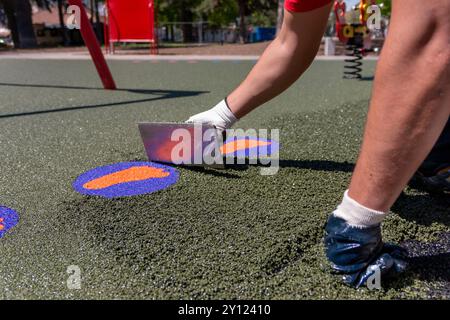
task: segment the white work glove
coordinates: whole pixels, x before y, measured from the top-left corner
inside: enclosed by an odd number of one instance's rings
[[[226,99],[224,99],[214,107],[209,110],[195,115],[191,117],[186,121],[189,123],[201,123],[213,125],[221,132],[232,127],[238,120],[227,106]]]

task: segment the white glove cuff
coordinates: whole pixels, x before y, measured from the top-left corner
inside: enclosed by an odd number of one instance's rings
[[[228,125],[225,127],[229,128],[235,123],[238,121],[238,120],[229,108],[227,104],[226,99],[225,99],[220,102],[213,108],[211,109]]]

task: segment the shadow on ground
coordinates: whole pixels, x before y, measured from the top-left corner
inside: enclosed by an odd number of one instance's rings
[[[396,213],[405,220],[413,221],[419,225],[430,226],[434,223],[438,223],[450,227],[450,196],[444,195],[436,195],[423,193],[410,195],[403,193],[394,205],[392,211]]]
[[[391,288],[399,290],[412,285],[416,279],[425,282],[428,288],[428,297],[433,298],[450,298],[450,274],[449,270],[450,262],[450,253],[449,249],[450,243],[450,233],[444,233],[439,235],[439,240],[431,243],[426,243],[413,240],[404,241],[400,244],[408,250],[409,256],[408,262],[409,264],[409,270],[400,279],[395,280],[388,284],[387,288]]]
[[[408,250],[409,262],[409,270],[399,279],[388,284],[388,288],[393,288],[398,290],[403,289],[414,284],[414,280],[420,280],[425,282],[428,288],[429,297],[450,297],[450,232],[438,232],[445,226],[450,227],[450,197],[443,195],[432,195],[424,193],[420,194],[407,194],[405,191],[399,198],[391,210],[395,213],[404,221],[396,220],[396,224],[404,224],[405,228],[408,232],[420,234],[424,228],[428,228],[428,241],[409,240],[401,241],[400,244]],[[436,227],[436,231],[431,231]]]
[[[340,172],[348,173],[353,171],[354,164],[346,162],[341,162],[322,160],[279,160],[279,167],[283,168],[304,169],[317,171]],[[182,166],[182,168],[193,171],[214,176],[220,176],[232,178],[239,178],[239,176],[220,169],[208,168],[206,167]],[[237,164],[238,160],[236,159],[232,161],[236,164],[227,164],[225,168],[232,171],[246,171],[253,167],[268,167],[271,165],[259,164],[261,163],[253,164],[249,163],[249,159],[245,159],[246,164]],[[145,159],[140,161],[146,161]]]
[[[375,77],[373,76],[365,76],[360,79],[362,81],[374,81]]]
[[[124,105],[148,102],[160,100],[171,99],[196,96],[208,93],[208,91],[192,91],[170,90],[133,89],[117,89],[118,92],[126,92],[139,94],[157,96],[149,98],[129,100],[109,103],[84,105],[68,107],[52,108],[54,109],[32,111],[28,112],[13,113],[0,115],[0,118],[11,118],[25,116],[63,112],[90,109],[110,107],[120,106]],[[63,89],[86,90],[105,90],[102,88],[91,87],[71,86],[50,85],[32,84],[1,83],[0,86],[24,87],[33,88],[42,88]]]

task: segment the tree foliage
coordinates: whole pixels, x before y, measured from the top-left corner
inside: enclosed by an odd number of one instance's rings
[[[186,11],[189,11],[193,22],[202,20],[209,22],[212,26],[223,27],[232,23],[236,23],[241,14],[239,5],[243,5],[243,14],[252,23],[261,23],[265,25],[274,25],[276,21],[276,12],[278,0],[186,0],[156,0],[156,4],[158,9],[158,20],[163,23],[167,22],[182,21],[187,22],[181,19],[187,16]]]
[[[32,23],[32,5],[37,5],[38,7],[50,10],[50,8],[55,2],[55,0],[0,0],[0,6],[2,6],[6,16],[7,17],[8,27],[11,31],[11,36],[16,47],[21,48],[35,47],[37,43]]]
[[[31,2],[41,8],[43,8],[49,10],[51,9],[51,5],[52,6],[58,1],[54,0],[32,0]]]
[[[383,17],[384,16],[390,17],[391,16],[392,4],[392,0],[377,0],[377,4],[380,6]]]

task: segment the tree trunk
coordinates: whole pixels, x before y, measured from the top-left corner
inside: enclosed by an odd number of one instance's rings
[[[20,42],[16,16],[15,11],[15,4],[14,0],[3,0],[3,5],[5,13],[7,20],[8,28],[9,28],[11,32],[11,36],[15,46],[18,47]]]
[[[193,20],[193,15],[190,9],[185,7],[183,7],[181,13],[181,20],[183,23],[181,26],[183,34],[184,42],[193,42],[193,28],[192,24],[187,24],[184,22],[192,22]]]
[[[90,14],[91,16],[90,21],[93,28],[95,34],[99,42],[102,43],[103,39],[102,38],[101,30],[100,25],[101,27],[98,11],[98,1],[94,0],[90,0]]]
[[[31,48],[37,46],[37,41],[32,22],[32,9],[29,0],[3,0],[5,11],[7,15],[8,21],[8,26],[11,31],[13,40],[16,48]]]
[[[94,1],[92,0],[89,1],[90,15],[90,21],[92,25],[94,22]]]
[[[95,28],[97,35],[98,38],[101,43],[104,43],[105,39],[104,41],[103,29],[102,27],[103,25],[100,18],[99,8],[99,4],[98,0],[94,0],[94,6],[96,25],[95,23],[96,28]]]
[[[246,42],[247,29],[245,21],[246,9],[246,1],[244,0],[240,0],[238,1],[239,5],[239,16],[240,14],[239,20],[240,30],[239,35],[240,43],[243,44]]]
[[[170,24],[169,27],[169,32],[170,34],[169,41],[175,41],[174,36],[174,28],[173,24]]]
[[[64,0],[59,0],[57,1],[58,7],[58,12],[60,27],[60,31],[63,38],[63,45],[66,46],[69,44],[67,32],[67,30],[65,26],[64,15]]]
[[[96,22],[99,24],[101,24],[99,9],[99,5],[98,0],[94,0],[94,4],[95,16]]]
[[[277,34],[280,32],[282,25],[284,17],[284,0],[278,0],[278,6],[277,23]]]
[[[16,13],[17,23],[19,35],[19,48],[30,48],[37,47],[37,42],[36,37],[33,26],[32,19],[32,8],[29,0],[15,0],[16,4]]]

